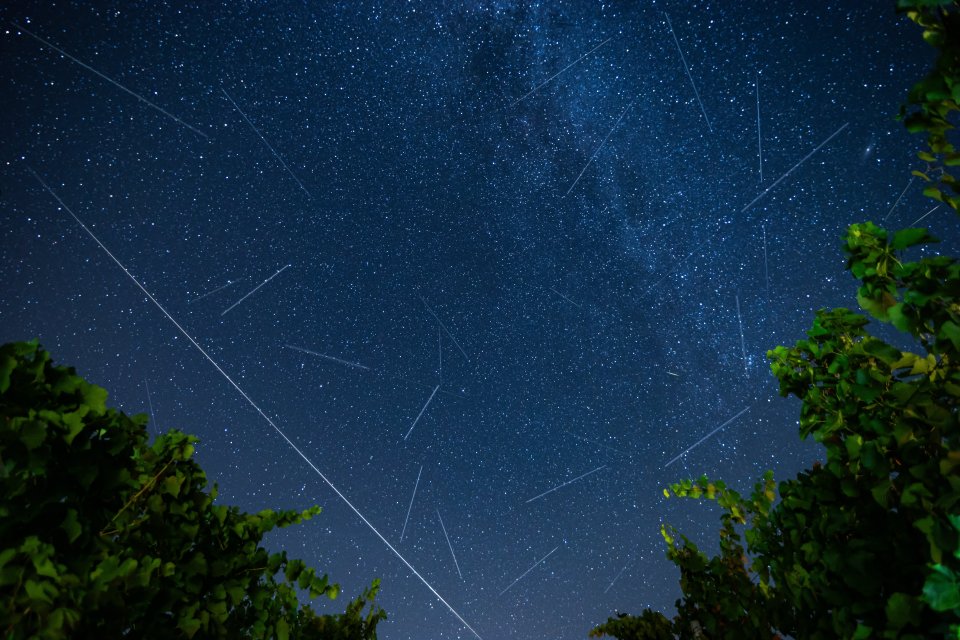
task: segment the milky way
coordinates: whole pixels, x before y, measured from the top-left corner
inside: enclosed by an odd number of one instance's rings
[[[0,341],[37,338],[56,358],[108,390],[115,407],[151,416],[152,430],[182,429],[201,438],[196,457],[220,488],[219,500],[249,510],[324,507],[318,519],[271,534],[266,543],[318,566],[343,586],[343,597],[316,606],[333,613],[375,577],[383,578],[381,638],[579,638],[616,611],[670,610],[679,593],[676,570],[665,560],[659,525],[668,521],[710,550],[716,549],[714,508],[661,497],[666,483],[705,473],[745,490],[768,468],[787,478],[820,456],[817,446],[797,440],[797,402],[779,398],[765,351],[801,338],[818,307],[855,306],[856,282],[845,272],[839,239],[848,224],[866,219],[897,228],[921,221],[944,241],[931,250],[957,253],[960,225],[910,178],[920,143],[893,116],[934,57],[915,27],[888,7],[850,0],[807,11],[790,2],[643,3],[208,3],[180,7],[142,3],[13,3],[2,8],[2,170]]]

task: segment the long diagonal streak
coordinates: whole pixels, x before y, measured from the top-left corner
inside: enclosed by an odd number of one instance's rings
[[[16,22],[11,22],[12,25],[26,33],[44,45],[54,50],[85,69],[91,72],[164,115],[203,137],[209,139],[208,135],[202,131],[192,126],[176,116],[139,94],[135,92],[63,50],[36,34]]]
[[[464,619],[434,588],[386,539],[372,524],[294,443],[250,397],[144,287],[92,232],[42,179],[36,172],[28,168],[30,172],[50,195],[59,203],[108,256],[112,259],[149,299],[171,322],[190,343],[200,352],[247,402],[336,494],[419,580],[439,599],[470,632],[481,640],[483,639]]]

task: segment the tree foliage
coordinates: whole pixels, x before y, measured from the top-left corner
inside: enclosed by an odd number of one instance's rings
[[[950,119],[956,117],[960,100],[960,14],[956,13],[957,3],[953,0],[898,0],[897,8],[923,29],[923,39],[937,49],[938,55],[933,68],[923,80],[914,85],[909,94],[907,104],[902,107],[900,115],[909,131],[916,133],[926,133],[928,148],[918,153],[918,157],[927,164],[925,170],[912,172],[928,184],[925,194],[948,205],[956,211],[960,205],[960,183],[950,172],[952,167],[960,165],[960,154],[949,137],[956,127]]]
[[[868,317],[846,309],[819,310],[805,340],[767,352],[782,395],[801,398],[800,437],[812,437],[825,448],[825,461],[776,486],[771,471],[757,484],[749,498],[705,477],[673,484],[665,495],[716,501],[722,508],[719,555],[709,559],[695,544],[668,526],[662,528],[670,559],[680,568],[682,596],[672,621],[648,610],[641,617],[619,616],[592,630],[591,635],[636,640],[671,638],[771,639],[789,636],[800,639],[960,637],[960,263],[945,255],[908,261],[919,246],[937,241],[924,229],[907,229],[892,233],[869,222],[850,226],[844,240],[848,271],[859,281],[857,303],[873,319],[896,327],[915,347],[915,352],[901,350],[867,333]],[[939,50],[934,70],[911,90],[903,115],[909,130],[927,133],[927,149],[918,154],[929,166],[919,175],[930,183],[924,193],[960,213],[960,184],[949,175],[949,168],[960,164],[960,155],[950,142],[960,91],[960,21],[956,2],[903,0],[897,6],[924,29],[924,39]]]
[[[285,552],[270,553],[260,545],[264,534],[275,528],[297,524],[320,513],[320,508],[251,514],[215,502],[217,487],[208,491],[205,472],[191,459],[197,439],[173,430],[148,443],[145,416],[130,417],[107,406],[107,391],[84,380],[71,368],[56,366],[36,342],[3,345],[0,349],[0,627],[4,638],[136,637],[141,638],[376,638],[376,624],[386,616],[373,602],[378,581],[348,605],[344,614],[320,616],[298,600],[298,593],[335,598],[340,588],[300,560],[288,558]]]

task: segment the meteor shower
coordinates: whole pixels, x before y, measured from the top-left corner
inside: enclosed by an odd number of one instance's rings
[[[857,308],[858,282],[847,270],[842,238],[850,224],[870,220],[893,231],[921,223],[941,241],[935,252],[957,251],[960,217],[926,196],[920,143],[897,117],[910,87],[931,69],[936,53],[894,3],[836,2],[359,2],[87,3],[13,2],[2,7],[0,343],[32,340],[110,395],[106,405],[145,420],[146,446],[177,430],[197,437],[192,456],[223,503],[249,512],[323,509],[307,521],[267,533],[262,546],[301,560],[339,585],[339,598],[310,601],[319,614],[337,614],[377,578],[380,639],[581,639],[615,612],[676,611],[680,571],[667,559],[661,525],[669,523],[714,555],[720,506],[664,497],[669,484],[707,474],[746,494],[769,468],[780,481],[826,459],[817,441],[797,438],[800,401],[782,397],[767,352],[804,338],[818,308]]]

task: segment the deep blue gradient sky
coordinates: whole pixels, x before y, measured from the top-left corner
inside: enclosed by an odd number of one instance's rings
[[[483,638],[579,639],[616,610],[671,609],[680,589],[657,529],[666,520],[709,547],[717,516],[709,507],[662,499],[666,483],[707,472],[745,490],[769,467],[785,479],[817,458],[817,448],[796,438],[797,403],[779,398],[765,360],[765,350],[800,339],[819,306],[855,306],[855,282],[845,271],[838,241],[847,224],[868,219],[904,227],[933,208],[910,175],[919,143],[892,116],[933,58],[917,30],[887,4],[849,0],[806,11],[794,2],[393,2],[7,3],[0,42],[0,203],[0,341],[39,338],[55,357],[109,390],[114,404],[129,413],[153,413],[152,430],[179,428],[202,438],[196,457],[220,486],[221,500],[251,510],[323,506],[320,518],[272,536],[269,542],[328,571],[350,597],[374,577],[383,578],[384,640],[474,637],[143,294],[27,170],[32,168],[243,390]],[[942,208],[923,220],[944,242],[937,250],[957,253],[959,226]],[[170,114],[164,114],[10,24],[12,20]],[[735,416],[723,429],[665,468],[671,459]],[[666,14],[690,69],[685,72]],[[521,101],[522,95],[578,61]]]

